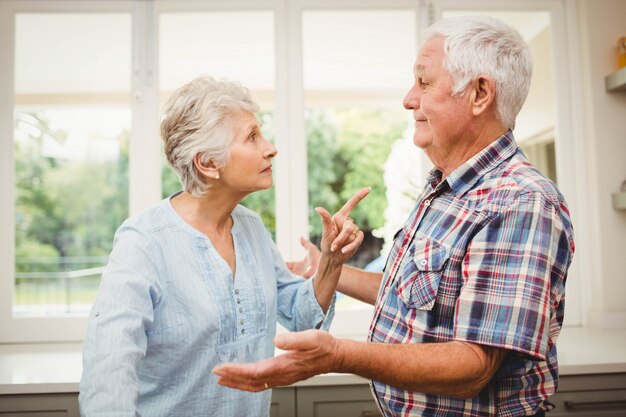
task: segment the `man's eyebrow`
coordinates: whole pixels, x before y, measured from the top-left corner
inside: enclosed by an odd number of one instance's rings
[[[416,78],[424,73],[424,66],[419,64],[416,64],[414,67],[414,75]]]

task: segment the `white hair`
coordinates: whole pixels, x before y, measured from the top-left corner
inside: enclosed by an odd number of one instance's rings
[[[220,169],[227,163],[234,130],[232,115],[240,110],[255,114],[260,108],[250,97],[249,90],[237,82],[224,79],[218,80],[208,76],[200,76],[174,91],[165,105],[160,126],[165,155],[169,163],[179,177],[184,190],[197,197],[203,195],[209,185],[195,167],[194,158],[200,153],[203,164],[212,161]]]
[[[482,74],[490,76],[495,82],[497,114],[500,121],[506,129],[514,129],[515,120],[528,94],[532,72],[532,58],[527,44],[516,30],[498,19],[487,16],[464,16],[444,19],[433,24],[424,32],[424,41],[437,36],[444,37],[444,67],[449,73],[454,83],[452,90],[453,96],[464,91],[471,81]]]

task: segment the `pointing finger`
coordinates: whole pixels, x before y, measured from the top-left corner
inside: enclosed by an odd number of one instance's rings
[[[347,217],[350,213],[357,205],[360,201],[368,195],[371,190],[371,187],[365,187],[360,190],[347,201],[343,206],[337,213]]]

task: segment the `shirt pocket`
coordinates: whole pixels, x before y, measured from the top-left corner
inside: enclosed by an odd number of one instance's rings
[[[449,258],[449,254],[445,247],[436,241],[426,238],[420,238],[409,251],[408,258],[402,271],[402,276],[399,281],[396,291],[398,296],[407,308],[429,311],[433,308],[437,297],[437,293],[444,269]]]

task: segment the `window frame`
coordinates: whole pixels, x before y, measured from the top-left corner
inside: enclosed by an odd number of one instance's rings
[[[584,198],[584,184],[576,181],[587,177],[575,174],[589,171],[583,154],[585,126],[583,120],[582,103],[572,99],[572,93],[582,77],[573,62],[578,62],[577,49],[575,6],[563,0],[496,1],[480,0],[472,4],[457,0],[396,0],[392,2],[384,0],[158,0],[151,2],[127,0],[116,2],[97,1],[79,2],[66,2],[58,0],[0,0],[0,62],[4,63],[0,68],[0,196],[0,228],[3,232],[0,238],[0,343],[57,342],[82,341],[88,318],[12,318],[12,305],[15,266],[15,178],[13,153],[15,13],[97,13],[123,12],[132,14],[132,61],[131,102],[132,118],[129,169],[129,215],[133,215],[161,200],[161,144],[153,139],[159,136],[158,29],[159,13],[175,11],[218,11],[261,10],[274,12],[275,48],[275,116],[276,143],[281,155],[275,160],[276,242],[284,259],[297,259],[304,255],[298,241],[300,236],[308,236],[308,199],[302,51],[302,12],[309,10],[414,10],[417,34],[445,10],[478,8],[496,10],[540,10],[549,12],[553,29],[554,76],[557,104],[557,173],[562,182],[560,186],[569,202],[579,240],[589,236],[591,232],[582,220],[589,211]],[[566,319],[569,324],[585,323],[584,312],[589,303],[585,284],[570,277],[591,276],[588,272],[597,264],[591,256],[574,258],[568,285],[568,306],[581,308],[567,311]],[[341,311],[336,316],[331,331],[338,336],[364,338],[363,332],[354,333],[355,328],[365,327],[371,316],[368,309]]]
[[[15,165],[13,157],[14,148],[15,74],[15,18],[18,13],[132,13],[132,1],[111,2],[99,1],[70,3],[59,1],[2,1],[0,3],[0,60],[4,63],[0,68],[0,179],[0,192],[5,198],[0,199],[0,230],[6,231],[0,238],[0,343],[21,343],[82,341],[87,323],[87,317],[21,318],[14,318],[12,314],[15,274]]]
[[[575,100],[573,92],[579,90],[582,78],[579,66],[577,22],[576,5],[571,2],[560,0],[477,0],[470,3],[459,0],[435,0],[433,4],[432,14],[435,19],[440,19],[444,11],[467,10],[514,11],[541,11],[549,13],[551,30],[552,78],[554,84],[555,110],[555,123],[554,127],[555,139],[556,170],[559,188],[567,201],[573,224],[576,228],[576,241],[588,241],[592,235],[591,224],[588,220],[591,212],[585,189],[587,190],[589,166],[584,154],[586,125],[583,108],[581,100]],[[594,250],[583,255],[579,253],[574,257],[568,273],[564,326],[579,326],[588,324],[591,305],[591,280],[581,281],[582,276],[593,277],[594,265],[599,265],[600,261]]]

